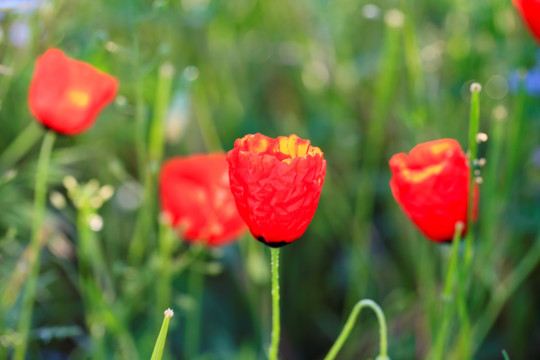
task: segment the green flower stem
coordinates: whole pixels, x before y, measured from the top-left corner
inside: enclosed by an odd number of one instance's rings
[[[184,357],[187,359],[192,359],[197,355],[200,349],[201,318],[202,312],[201,313],[204,289],[204,269],[192,268],[188,280],[188,291],[193,300],[193,308],[186,316],[186,331],[184,349]],[[204,246],[200,244],[200,248],[195,251],[194,257],[200,258],[202,266],[205,266],[206,250]]]
[[[36,143],[43,133],[42,128],[36,123],[38,122],[32,120],[24,130],[20,132],[16,139],[5,149],[0,158],[0,177],[4,171],[8,170],[27,153],[32,146]]]
[[[279,277],[279,248],[271,248],[271,274],[272,288],[271,292],[272,300],[272,326],[271,343],[269,351],[269,360],[277,360],[278,358],[280,334],[280,309],[279,304],[280,300]]]
[[[365,307],[371,308],[375,313],[379,322],[380,338],[380,353],[375,360],[389,360],[387,349],[387,328],[384,313],[377,303],[369,299],[365,299],[358,302],[354,307],[343,329],[329,352],[323,360],[331,360],[335,359],[338,353],[344,344],[353,328],[360,311]]]
[[[13,360],[24,360],[25,358],[28,345],[28,339],[31,323],[39,273],[41,252],[41,237],[44,235],[40,231],[44,221],[45,214],[46,194],[49,164],[51,154],[56,135],[53,131],[48,131],[45,135],[43,140],[37,165],[35,181],[34,216],[32,226],[32,236],[29,250],[28,263],[30,268],[25,290],[23,295],[21,312],[19,320],[18,329],[20,340],[16,345]]]
[[[457,267],[459,258],[459,248],[460,238],[464,227],[464,223],[458,222],[455,226],[455,230],[453,238],[451,253],[448,265],[445,282],[443,295],[443,299],[445,303],[442,321],[435,344],[435,347],[433,359],[437,360],[441,360],[445,358],[443,355],[448,330],[450,326],[450,322],[455,310],[455,302],[453,296],[453,292],[456,275],[458,271]]]
[[[471,92],[471,101],[469,127],[469,134],[468,153],[470,165],[470,176],[469,197],[467,231],[465,251],[465,268],[468,270],[473,256],[473,249],[474,207],[474,196],[476,183],[474,171],[475,169],[474,163],[477,157],[477,150],[478,146],[476,138],[479,130],[480,104],[480,99],[481,85],[477,83],[473,83],[470,88]]]
[[[151,360],[161,360],[163,355],[166,339],[167,334],[170,320],[174,314],[171,309],[167,309],[164,313],[164,319],[157,339],[151,356]]]
[[[165,134],[164,121],[167,109],[170,99],[174,74],[174,69],[171,64],[165,63],[160,66],[158,73],[156,96],[154,106],[154,115],[150,124],[149,133],[149,141],[147,158],[144,165],[144,172],[140,175],[144,176],[144,196],[143,203],[139,211],[135,229],[129,250],[129,259],[135,265],[139,263],[145,252],[146,243],[148,242],[148,234],[152,225],[152,216],[155,206],[155,186],[164,149],[165,139]]]

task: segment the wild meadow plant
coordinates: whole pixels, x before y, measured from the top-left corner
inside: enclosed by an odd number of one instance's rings
[[[529,66],[535,60],[533,41],[520,26],[519,15],[539,42],[537,0],[435,3],[426,1],[366,4],[342,0],[332,3],[301,1],[283,3],[236,1],[224,3],[201,0],[136,2],[114,1],[15,1],[0,4],[0,44],[0,286],[0,359],[82,358],[103,359],[358,359],[378,353],[377,359],[454,359],[537,358],[533,333],[539,329],[535,284],[540,255],[538,197],[539,166],[534,154],[540,140],[535,119],[539,111],[528,79],[518,76],[509,84],[512,68]],[[377,315],[371,319],[359,317],[365,307]]]

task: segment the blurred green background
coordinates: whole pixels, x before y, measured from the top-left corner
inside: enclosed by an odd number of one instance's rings
[[[415,144],[444,137],[456,138],[466,150],[471,82],[482,83],[480,128],[490,139],[478,149],[488,163],[482,170],[480,213],[475,232],[475,260],[467,277],[471,348],[466,356],[477,359],[501,359],[504,348],[512,359],[540,359],[540,273],[537,237],[540,219],[540,75],[537,46],[509,0],[474,1],[458,0],[333,1],[311,0],[258,1],[254,0],[102,0],[0,1],[0,291],[3,320],[0,341],[4,356],[17,338],[16,327],[25,275],[24,252],[29,242],[35,168],[43,131],[28,112],[27,93],[36,57],[52,46],[115,76],[121,84],[117,98],[100,116],[92,129],[76,137],[59,136],[52,154],[45,228],[51,236],[44,245],[28,359],[86,359],[93,351],[77,274],[77,211],[61,181],[69,174],[83,184],[94,178],[115,188],[115,195],[99,211],[103,223],[90,236],[103,248],[107,310],[101,313],[107,358],[149,358],[164,313],[156,283],[160,276],[157,186],[144,175],[155,174],[162,158],[231,149],[235,139],[256,131],[272,137],[294,133],[321,148],[329,165],[317,214],[303,237],[281,251],[282,359],[321,359],[327,353],[356,300],[372,298],[384,308],[388,322],[391,359],[422,359],[428,356],[440,325],[443,281],[450,246],[428,242],[410,223],[393,199],[389,187],[388,159],[396,152],[408,152]],[[201,308],[201,347],[197,359],[264,359],[270,333],[269,250],[247,235],[238,242],[195,259],[191,247],[175,239],[171,299],[166,306],[175,309],[167,342],[167,358],[183,358],[186,316],[198,305],[188,290],[189,272],[205,272],[205,288]],[[378,332],[374,315],[363,314],[338,359],[364,359],[377,354]],[[462,329],[455,320],[450,330],[447,359],[459,359]],[[165,130],[164,153],[150,138],[153,126]],[[137,262],[128,255],[133,237],[145,244]],[[6,155],[6,149],[19,136],[21,146]],[[157,146],[156,157],[148,154]]]

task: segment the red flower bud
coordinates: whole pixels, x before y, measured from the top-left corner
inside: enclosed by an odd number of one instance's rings
[[[452,139],[442,139],[420,144],[414,147],[409,154],[401,153],[394,155],[389,162],[392,173],[390,185],[394,197],[406,214],[427,237],[434,241],[450,241],[453,237],[456,222],[467,224],[468,216],[470,177],[470,170],[467,157],[462,150],[458,142]],[[475,208],[477,207],[478,197],[476,188],[475,193]],[[467,232],[465,227],[463,233]]]
[[[518,10],[531,31],[540,43],[540,1],[536,0],[513,0],[514,5]]]
[[[79,133],[89,128],[94,122],[99,112],[114,99],[118,86],[116,79],[109,75],[101,72],[86,63],[68,58],[63,52],[57,49],[51,48],[37,59],[34,74],[30,85],[29,96],[29,102],[30,110],[34,117],[45,126],[60,133],[70,135]]]
[[[240,235],[245,229],[246,225],[238,213],[229,185],[228,166],[225,155],[221,152],[207,155],[194,155],[187,157],[179,157],[168,160],[162,167],[160,179],[160,193],[162,210],[169,216],[172,224],[178,228],[184,238],[191,242],[201,241],[210,246],[219,246],[228,244]]]
[[[231,188],[240,214],[247,224],[253,236],[260,241],[272,247],[279,247],[298,239],[304,232],[312,219],[317,207],[326,171],[326,162],[320,149],[310,145],[310,140],[303,140],[295,135],[273,139],[260,134],[246,136],[235,141],[234,147],[227,155]]]

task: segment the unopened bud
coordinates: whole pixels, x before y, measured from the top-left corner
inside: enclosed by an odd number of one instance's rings
[[[164,316],[167,318],[172,318],[174,315],[174,313],[172,309],[168,308],[168,309],[164,311]]]
[[[470,89],[471,92],[475,92],[477,93],[481,92],[482,88],[481,84],[475,82],[471,84]]]
[[[486,142],[488,139],[488,135],[486,133],[480,132],[476,134],[476,142],[479,143]]]

